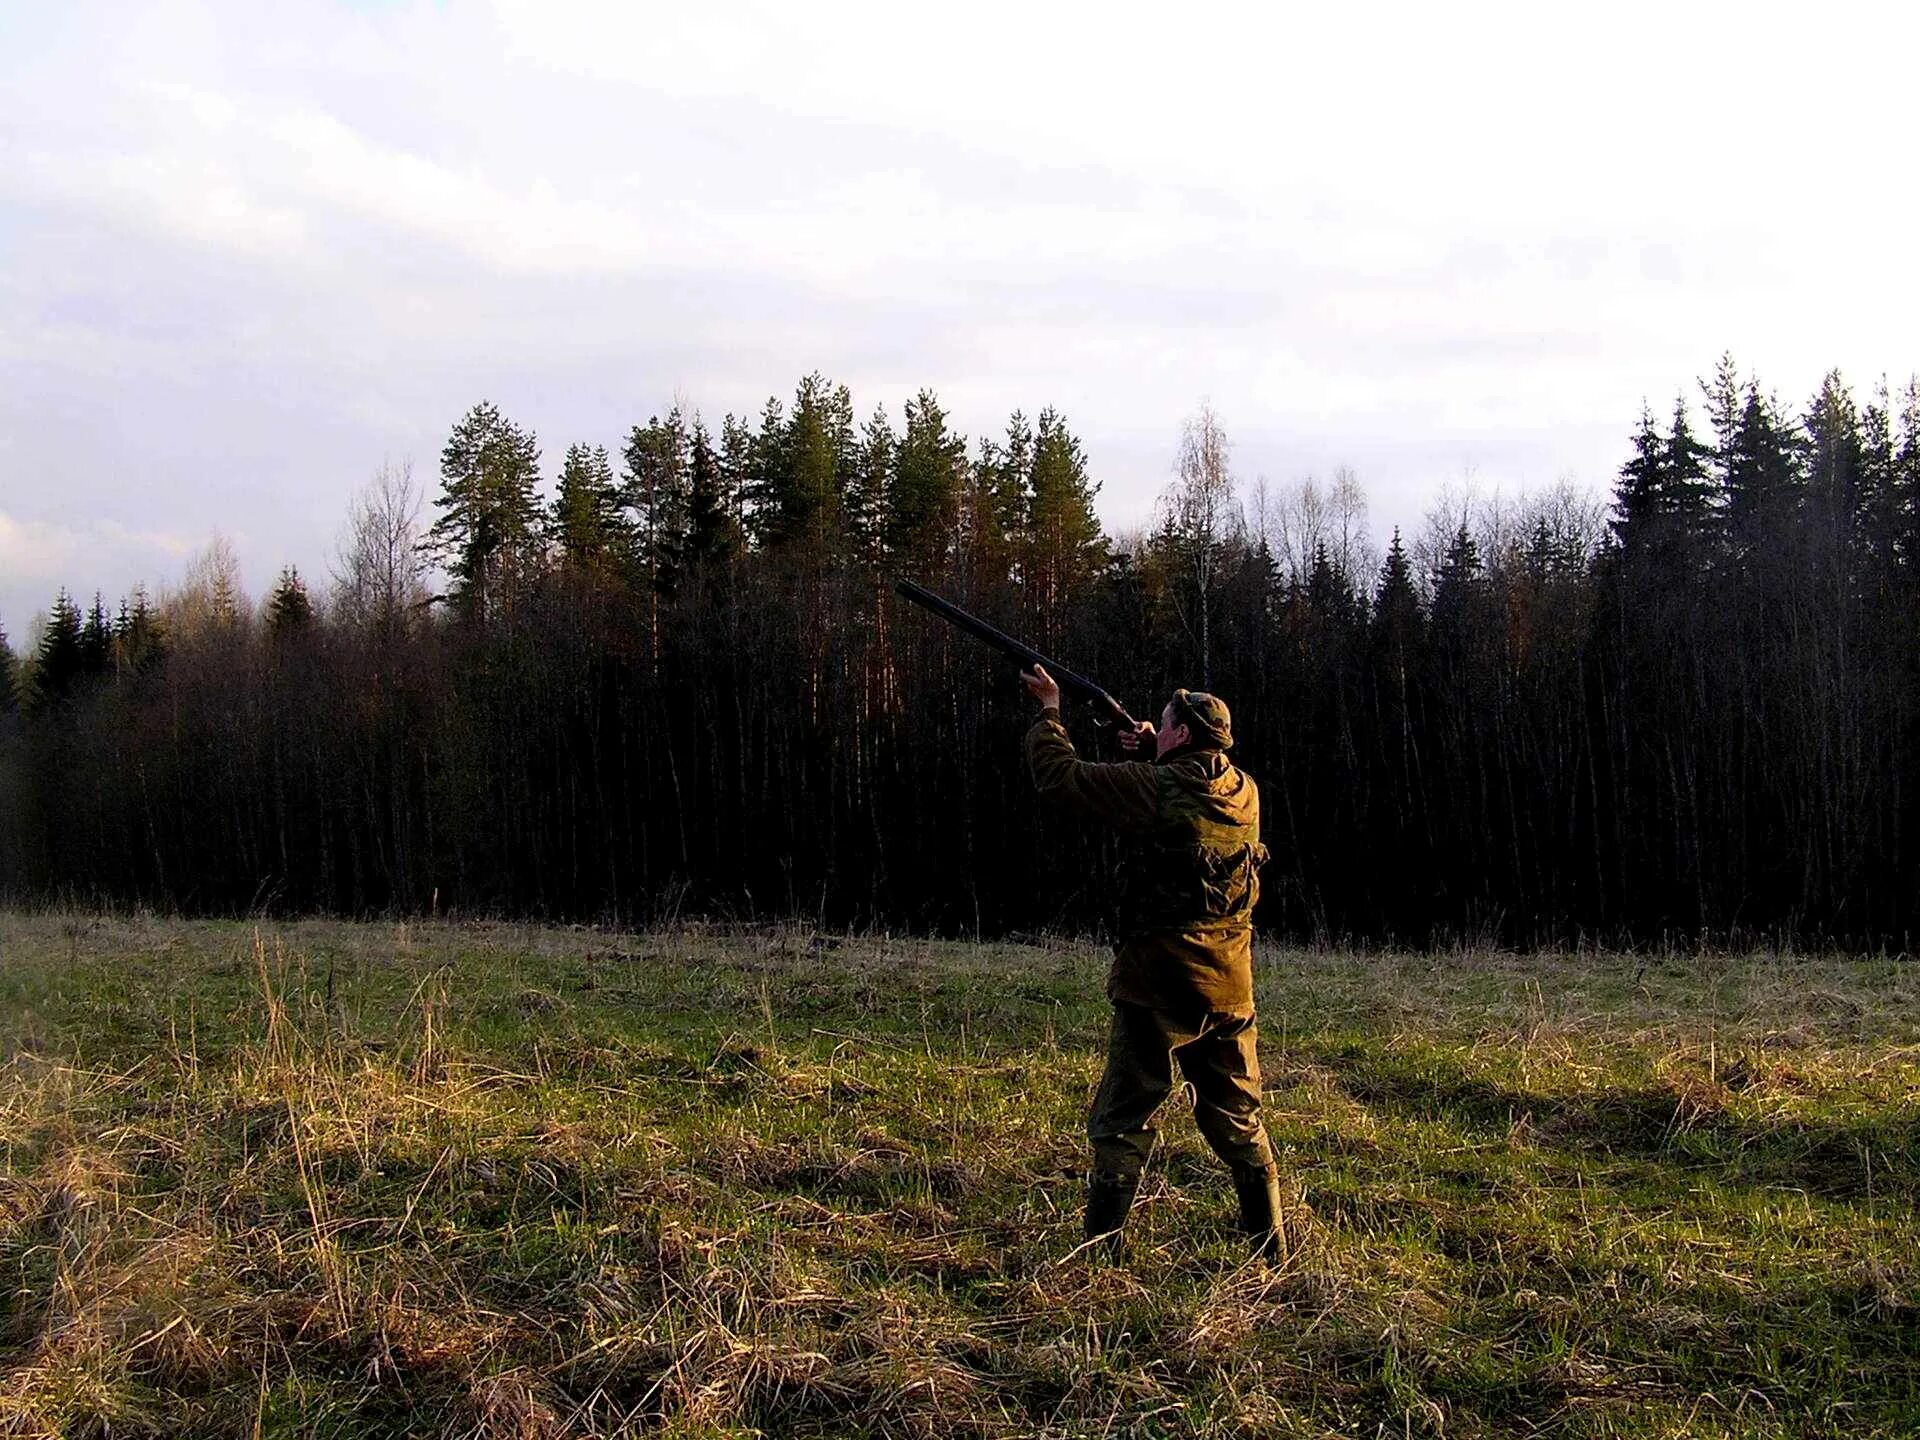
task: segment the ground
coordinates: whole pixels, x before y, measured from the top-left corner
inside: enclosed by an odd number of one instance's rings
[[[1185,1114],[1168,1114],[1124,1267],[1077,1250],[1081,1121],[1103,1040],[1102,955],[1088,944],[988,945],[694,929],[648,934],[506,925],[183,922],[0,914],[0,1433],[560,1436],[1910,1435],[1920,1431],[1919,970],[1890,958],[1454,954],[1417,956],[1262,950],[1258,970],[1271,1129],[1316,1220],[1284,1263],[1249,1262],[1229,1223],[1232,1195]]]

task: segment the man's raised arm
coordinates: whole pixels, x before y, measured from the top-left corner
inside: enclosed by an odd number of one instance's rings
[[[1060,716],[1058,688],[1039,666],[1022,675],[1030,691],[1043,706],[1042,715],[1028,733],[1026,745],[1030,768],[1038,791],[1046,800],[1062,802],[1083,814],[1125,831],[1150,829],[1157,817],[1159,786],[1153,765],[1142,762],[1104,764],[1080,760]]]

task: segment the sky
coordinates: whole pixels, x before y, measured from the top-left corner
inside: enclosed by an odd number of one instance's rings
[[[1511,496],[1564,478],[1605,490],[1644,403],[1663,413],[1727,352],[1797,409],[1833,367],[1862,390],[1920,367],[1910,100],[1920,6],[1072,4],[576,4],[561,0],[242,0],[0,1],[0,623],[17,641],[56,591],[164,589],[215,531],[232,540],[256,596],[285,562],[324,579],[350,498],[383,464],[410,462],[431,489],[447,430],[483,397],[539,434],[549,478],[570,442],[607,444],[683,395],[707,414],[752,413],[814,369],[850,386],[860,415],[931,386],[969,437],[1000,433],[1011,410],[1057,407],[1086,444],[1110,528],[1139,526],[1170,477],[1182,420],[1207,401],[1232,437],[1235,472],[1280,486],[1349,465],[1368,491],[1374,530],[1413,525],[1448,484]]]

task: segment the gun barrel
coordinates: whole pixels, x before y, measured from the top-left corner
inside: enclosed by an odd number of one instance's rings
[[[1105,708],[1114,720],[1132,729],[1136,723],[1113,696],[1091,680],[913,581],[901,579],[894,584],[897,593],[970,634],[990,647],[1028,667],[1042,665],[1063,690]]]

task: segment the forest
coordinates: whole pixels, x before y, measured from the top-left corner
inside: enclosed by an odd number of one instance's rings
[[[1103,533],[1093,464],[1063,416],[1046,408],[970,445],[930,392],[860,420],[850,392],[815,373],[757,415],[709,423],[687,403],[633,426],[616,447],[570,444],[549,487],[537,436],[484,402],[452,426],[432,485],[389,467],[356,497],[326,585],[287,569],[257,606],[243,593],[231,548],[216,542],[174,590],[107,600],[75,577],[17,653],[0,637],[0,893],[11,899],[191,913],[482,914],[588,921],[802,918],[824,926],[990,935],[1102,929],[1116,842],[1036,807],[1019,746],[1032,711],[1011,667],[891,595],[893,577],[912,576],[1093,676],[1144,716],[1177,684],[1217,691],[1234,707],[1237,760],[1262,783],[1269,848],[1260,922],[1278,935],[1369,944],[1779,943],[1906,949],[1920,916],[1920,648],[1920,388],[1859,398],[1836,373],[1796,409],[1727,360],[1666,411],[1622,424],[1624,460],[1609,498],[1562,483],[1509,501],[1448,491],[1417,530],[1376,549],[1357,478],[1250,484],[1235,474],[1225,423],[1204,406],[1183,428],[1168,489],[1137,532]],[[1085,715],[1067,715],[1087,752],[1112,758]]]

